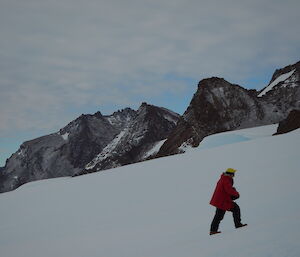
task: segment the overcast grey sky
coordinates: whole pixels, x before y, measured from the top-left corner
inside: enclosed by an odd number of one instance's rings
[[[180,113],[184,112],[197,88],[198,81],[209,76],[219,76],[245,87],[261,89],[270,80],[274,69],[299,61],[300,45],[299,20],[300,0],[253,0],[245,1],[223,0],[219,1],[187,0],[55,0],[0,0],[0,118],[0,155],[6,158],[15,150],[17,144],[31,138],[56,131],[78,116],[82,113],[93,113],[99,110],[106,115],[125,107],[137,108],[144,101],[169,108]]]

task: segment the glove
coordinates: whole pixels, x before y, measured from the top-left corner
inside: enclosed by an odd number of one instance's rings
[[[235,200],[239,198],[239,196],[231,196],[231,199],[234,200]]]

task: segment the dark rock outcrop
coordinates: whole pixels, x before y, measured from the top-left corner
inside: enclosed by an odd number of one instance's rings
[[[279,125],[277,129],[277,132],[273,135],[277,135],[287,133],[300,128],[300,110],[295,110],[291,111],[287,118],[279,123]]]
[[[264,121],[264,115],[261,104],[253,93],[237,85],[234,85],[221,78],[212,77],[213,78],[201,80],[198,86],[198,89],[185,113],[178,123],[178,125],[160,150],[157,156],[162,156],[184,152],[184,147],[188,145],[194,147],[198,146],[204,137],[212,134],[235,129],[255,126],[258,119],[262,125]]]

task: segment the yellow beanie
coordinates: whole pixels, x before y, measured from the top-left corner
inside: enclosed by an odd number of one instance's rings
[[[232,168],[228,168],[226,171],[226,173],[234,173],[238,170]]]

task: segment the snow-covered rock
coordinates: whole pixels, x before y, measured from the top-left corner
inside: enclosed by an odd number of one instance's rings
[[[284,68],[276,70],[268,86],[260,93],[261,97],[259,97],[264,104],[264,111],[269,118],[274,118],[278,120],[278,122],[285,119],[292,110],[300,110],[300,62],[295,63],[297,64],[289,65]],[[271,90],[267,91],[265,94],[261,95],[270,85],[273,86]]]
[[[214,77],[200,81],[196,92],[189,106],[180,120],[176,128],[170,135],[158,153],[158,157],[184,152],[190,147],[194,147],[198,146],[205,136],[225,131],[271,124],[277,123],[286,118],[292,109],[300,110],[300,62],[281,69],[276,70],[268,86],[259,93],[254,90],[248,90],[237,85],[232,84],[221,78]]]
[[[267,94],[272,93],[269,91],[275,91],[279,89],[280,88],[284,88],[288,87],[292,88],[297,87],[300,85],[299,80],[300,82],[300,62],[295,63],[295,64],[287,66],[284,68],[276,70],[272,77],[272,78],[269,84],[262,90],[261,91],[258,96],[259,97],[265,96]]]
[[[296,70],[297,69],[295,69],[291,71],[281,75],[278,77],[267,86],[258,96],[259,97],[260,97],[264,95],[271,90],[280,83],[283,82],[285,82],[284,85],[285,88],[287,85],[287,83],[295,82],[296,82],[295,77],[291,79],[288,78],[290,78]],[[297,85],[294,83],[293,83],[292,87],[293,86]],[[287,79],[290,79],[288,81],[287,80]]]

